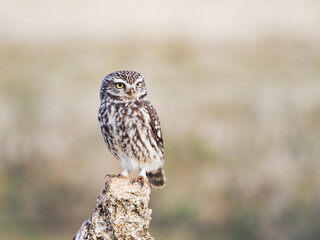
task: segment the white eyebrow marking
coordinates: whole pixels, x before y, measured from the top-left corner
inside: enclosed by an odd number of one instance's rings
[[[144,81],[142,80],[144,79],[140,78],[138,79],[137,79],[133,85],[135,85],[139,83],[142,83]]]
[[[120,83],[125,83],[126,85],[126,82],[124,80],[120,79],[114,79],[114,82],[117,83],[122,82]]]

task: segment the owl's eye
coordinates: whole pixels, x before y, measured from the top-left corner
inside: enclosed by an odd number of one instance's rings
[[[116,85],[116,88],[120,89],[124,88],[124,84],[122,83],[116,83],[115,87]]]
[[[136,84],[136,87],[139,88],[141,87],[141,82],[140,82]]]

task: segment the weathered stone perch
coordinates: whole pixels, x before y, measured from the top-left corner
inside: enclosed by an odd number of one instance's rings
[[[136,183],[132,184],[129,179],[121,178],[110,178],[105,184],[105,188],[99,195],[95,206],[89,219],[83,223],[73,240],[82,240],[86,239],[90,240],[137,239],[153,239],[148,231],[151,218],[151,214],[152,210],[148,208],[150,192],[150,188],[147,183],[141,188],[140,184]]]

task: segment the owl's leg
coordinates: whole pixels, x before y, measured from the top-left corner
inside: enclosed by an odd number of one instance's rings
[[[140,184],[141,185],[141,189],[144,185],[145,181],[147,181],[146,178],[147,180],[146,176],[146,172],[145,169],[140,169],[140,173],[138,177],[133,179],[133,180],[131,181],[133,185],[135,182],[136,182]]]
[[[145,169],[141,169],[140,172],[139,176],[142,176],[145,180],[146,178],[146,170]]]
[[[120,174],[118,175],[121,175],[127,178],[129,177],[128,172],[129,171],[125,170]]]

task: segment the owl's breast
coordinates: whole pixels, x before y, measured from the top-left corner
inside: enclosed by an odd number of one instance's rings
[[[106,106],[106,112],[103,116],[105,120],[104,121],[108,131],[108,135],[112,138],[114,146],[118,146],[122,147],[129,139],[129,137],[132,137],[137,128],[141,126],[141,118],[138,117],[139,113],[136,107],[126,103],[118,104],[111,104]]]
[[[129,104],[125,103],[123,104],[113,104],[106,107],[106,114],[104,114],[104,123],[107,134],[107,144],[109,149],[123,162],[122,158],[140,162],[141,163],[150,163],[154,161],[160,162],[163,158],[163,152],[158,148],[156,143],[152,136],[152,130],[149,123],[150,119],[150,116],[143,106],[141,106],[134,104]]]
[[[119,144],[130,141],[135,140],[138,134],[139,135],[143,131],[146,126],[144,123],[148,121],[147,116],[144,116],[144,115],[140,108],[133,104],[129,105],[124,105],[120,107],[119,107],[118,111],[111,116],[112,118],[115,117],[114,121],[115,125],[114,134],[118,136],[119,140]]]

